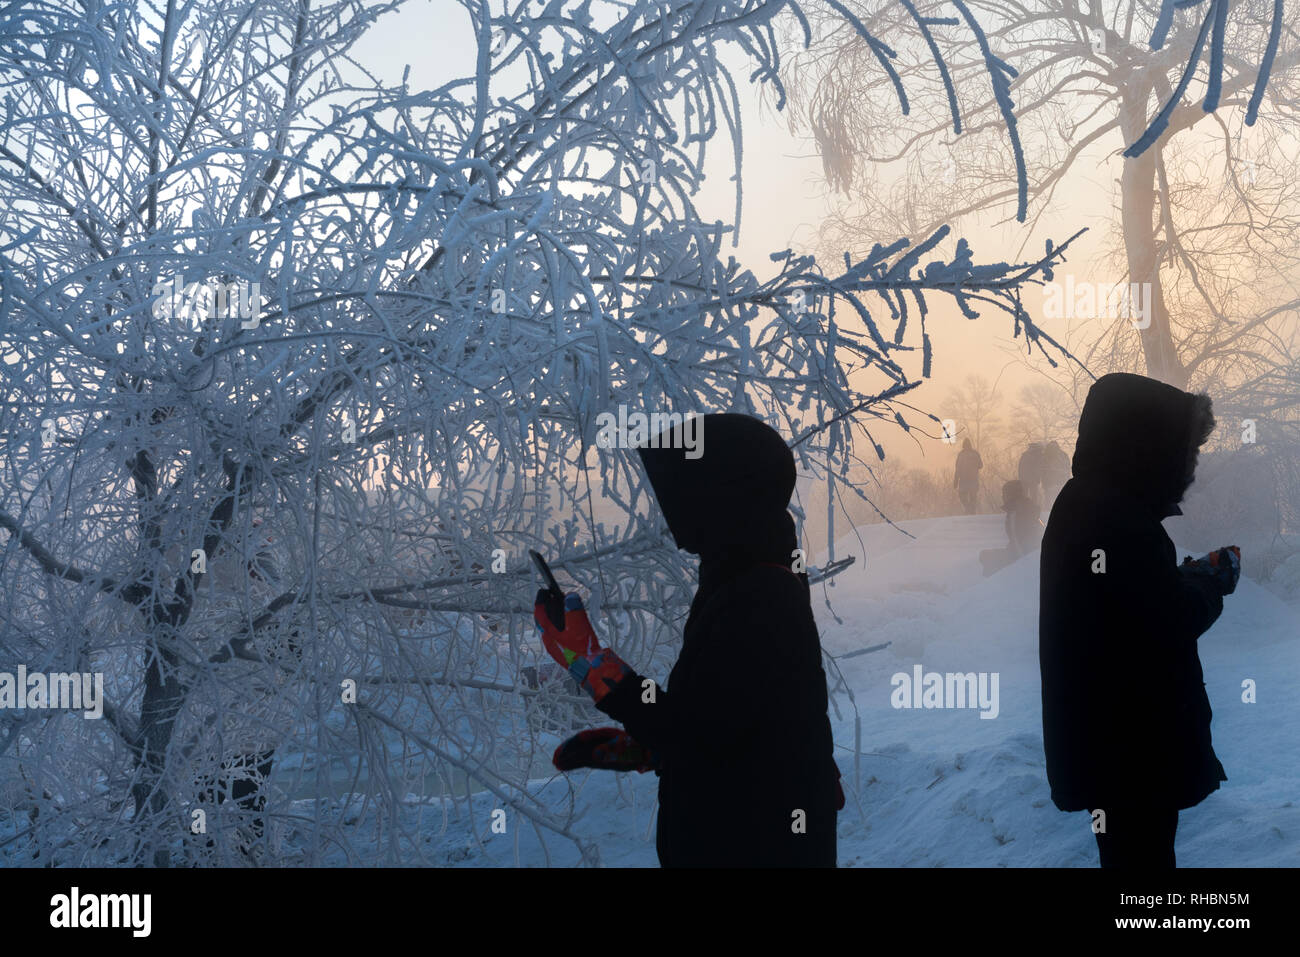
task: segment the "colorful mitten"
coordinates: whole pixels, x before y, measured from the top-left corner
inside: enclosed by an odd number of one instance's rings
[[[1211,578],[1216,582],[1222,594],[1227,595],[1234,591],[1240,576],[1240,549],[1236,546],[1228,546],[1196,559],[1186,556],[1181,567],[1187,573]]]
[[[591,696],[597,704],[624,679],[632,674],[632,670],[610,650],[601,648],[578,595],[571,593],[564,597],[563,625],[558,627],[548,611],[549,590],[543,589],[537,595],[534,607],[534,618],[544,646],[553,659],[568,671]]]
[[[559,771],[567,771],[585,767],[617,771],[636,771],[642,773],[654,769],[658,763],[657,756],[634,740],[628,733],[618,728],[607,727],[582,731],[564,741],[556,750],[553,757],[553,764]]]

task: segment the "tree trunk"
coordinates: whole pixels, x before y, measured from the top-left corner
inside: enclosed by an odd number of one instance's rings
[[[1157,208],[1156,161],[1166,139],[1162,137],[1139,157],[1124,159],[1121,181],[1122,225],[1130,283],[1150,284],[1149,326],[1138,330],[1148,375],[1179,388],[1186,388],[1187,374],[1174,342],[1160,280],[1160,260],[1155,217]],[[1151,88],[1144,84],[1124,97],[1120,117],[1123,136],[1126,146],[1133,143],[1142,135],[1148,123],[1146,108]]]
[[[144,860],[152,845],[152,863],[154,867],[167,867],[171,864],[168,843],[174,828],[179,828],[179,817],[172,819],[175,809],[174,783],[168,772],[168,754],[178,716],[189,692],[189,684],[181,675],[182,660],[173,647],[177,633],[189,613],[189,603],[167,606],[154,603],[150,614],[154,653],[147,663],[139,726],[140,754],[138,759],[139,779],[132,789],[135,805],[134,823],[137,830],[136,860]]]

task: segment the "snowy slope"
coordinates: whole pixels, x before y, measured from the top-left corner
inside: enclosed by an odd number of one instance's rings
[[[1036,627],[1038,576],[1036,552],[985,580],[977,560],[978,550],[1005,544],[1000,514],[926,520],[906,524],[913,540],[886,526],[866,526],[838,542],[837,555],[858,554],[858,564],[813,598],[825,649],[836,657],[887,641],[888,649],[838,661],[860,715],[862,750],[855,788],[853,712],[844,696],[832,718],[848,804],[839,819],[840,866],[1096,866],[1096,850],[1087,814],[1061,814],[1050,802],[1042,752]],[[1300,866],[1300,773],[1296,752],[1300,737],[1300,606],[1288,604],[1251,581],[1243,579],[1218,622],[1199,644],[1214,715],[1213,741],[1229,777],[1222,789],[1181,817],[1177,848],[1180,866]],[[533,783],[543,800],[575,787],[582,816],[572,831],[599,846],[602,864],[653,867],[654,776],[590,773],[539,779]],[[532,827],[511,820],[505,835],[490,834],[491,799],[475,799],[477,841],[465,842],[466,827],[442,827],[442,811],[426,807],[428,841],[446,864],[545,864]],[[925,671],[998,673],[999,711],[995,719],[981,719],[977,710],[893,709],[890,677],[919,663]],[[571,843],[549,839],[552,866],[579,862]],[[1258,704],[1241,703],[1241,682],[1250,677],[1258,684]]]
[[[862,818],[842,817],[840,862],[891,865],[1095,866],[1096,852],[1087,814],[1063,814],[1051,806],[1042,755],[1040,686],[1037,657],[1038,556],[1036,552],[985,580],[975,559],[980,548],[1003,545],[1002,516],[971,516],[908,523],[915,542],[879,525],[864,532],[868,570],[852,585],[838,626],[821,613],[824,646],[833,654],[888,639],[894,642],[888,650],[846,661],[842,666],[861,708],[863,749],[889,756],[863,758]],[[1217,623],[1199,642],[1214,716],[1213,740],[1230,777],[1221,790],[1182,815],[1177,850],[1182,866],[1300,865],[1300,769],[1295,758],[1300,735],[1300,611],[1249,580],[1243,580]],[[999,672],[1000,710],[996,720],[981,720],[974,710],[895,710],[889,705],[890,675],[918,663],[928,671]],[[1258,683],[1258,704],[1241,703],[1241,682],[1249,677]],[[855,538],[840,548],[862,555]],[[837,734],[837,741],[852,742],[851,734]]]

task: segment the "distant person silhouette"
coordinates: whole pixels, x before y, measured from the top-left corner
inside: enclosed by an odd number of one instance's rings
[[[1006,513],[1005,526],[1009,544],[1004,548],[981,551],[980,558],[986,577],[1036,549],[1042,536],[1038,505],[1030,500],[1018,480],[1011,480],[1003,484],[1003,509]]]
[[[1227,778],[1211,744],[1211,713],[1196,642],[1222,612],[1223,597],[1235,589],[1240,566],[1235,548],[1225,548],[1198,562],[1177,566],[1174,546],[1160,522],[1181,512],[1178,505],[1194,478],[1198,450],[1214,428],[1211,400],[1135,374],[1110,374],[1093,384],[1080,418],[1072,475],[1054,502],[1041,548],[1039,634],[1044,747],[1052,800],[1063,811],[1091,810],[1102,868],[1173,867],[1178,811],[1198,804]]]
[[[979,474],[983,466],[982,459],[978,451],[974,449],[969,439],[965,439],[957,458],[954,476],[954,487],[958,492],[959,499],[965,514],[975,514],[979,484]]]
[[[594,698],[598,708],[625,726],[588,731],[569,739],[556,751],[555,766],[657,771],[660,776],[657,851],[663,866],[834,866],[836,862],[836,815],[843,802],[834,761],[825,673],[806,575],[791,570],[798,541],[788,506],[796,481],[795,459],[781,436],[763,422],[741,414],[705,415],[702,456],[687,459],[673,429],[655,447],[637,449],[676,545],[700,556],[699,585],[686,622],[681,651],[664,689],[638,674],[598,642],[575,595],[567,596],[562,631],[547,616],[543,591],[534,612],[546,648]]]
[[[1041,464],[1042,505],[1049,508],[1070,476],[1070,459],[1054,439],[1043,446]]]
[[[1027,497],[1036,504],[1042,504],[1040,487],[1043,477],[1044,451],[1042,443],[1030,443],[1022,454],[1018,463],[1018,479]]]

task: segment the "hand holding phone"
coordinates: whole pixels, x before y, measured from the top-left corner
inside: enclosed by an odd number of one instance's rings
[[[1214,581],[1223,595],[1229,595],[1235,591],[1241,573],[1240,550],[1237,546],[1227,546],[1199,558],[1186,557],[1180,567],[1184,572],[1208,578]]]
[[[538,592],[534,603],[543,605],[547,616],[557,629],[563,629],[565,621],[564,608],[564,595],[545,560],[539,552],[530,548],[529,555],[545,583],[545,587]]]
[[[546,584],[538,593],[534,605],[534,617],[542,644],[550,656],[570,673],[597,705],[613,690],[634,673],[612,650],[602,648],[592,627],[579,595],[575,593],[564,595],[543,557],[534,550],[530,550],[530,556]]]

